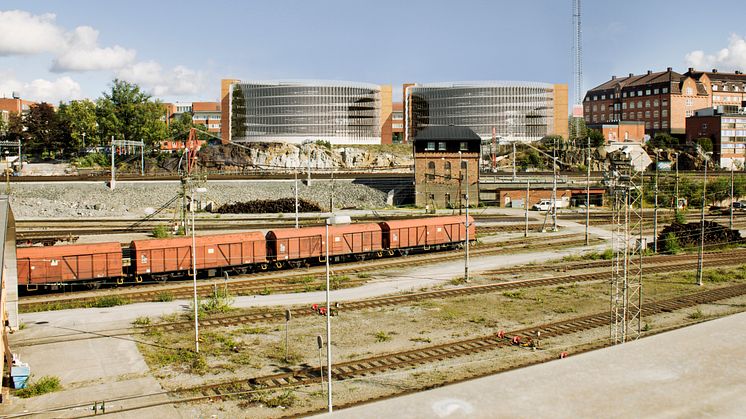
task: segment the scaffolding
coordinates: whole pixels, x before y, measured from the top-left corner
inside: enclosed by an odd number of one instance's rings
[[[641,315],[643,266],[642,259],[646,246],[643,233],[643,171],[637,171],[629,158],[623,157],[611,161],[611,171],[608,179],[613,208],[612,213],[614,229],[612,233],[612,244],[613,248],[612,271],[610,286],[610,338],[612,343],[616,344],[638,339],[642,333]]]

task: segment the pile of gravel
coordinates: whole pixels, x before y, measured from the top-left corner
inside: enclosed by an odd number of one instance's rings
[[[92,217],[145,217],[147,208],[158,209],[180,193],[180,182],[118,182],[115,190],[111,190],[103,183],[92,183],[14,184],[11,193],[11,205],[16,218],[60,218],[85,216]],[[310,187],[299,182],[299,198],[316,203],[324,210],[328,210],[331,195],[333,191],[335,208],[383,208],[386,203],[386,194],[363,185],[354,184],[349,181],[335,181],[333,189],[331,181],[313,180]],[[204,200],[213,202],[218,206],[229,203],[294,197],[292,181],[235,181],[231,182],[208,182]],[[177,208],[178,201],[171,206]]]

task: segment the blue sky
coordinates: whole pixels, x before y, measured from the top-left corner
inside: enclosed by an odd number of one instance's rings
[[[0,95],[9,96],[13,90],[30,99],[54,101],[99,96],[116,76],[136,82],[156,96],[169,101],[218,100],[220,78],[259,79],[327,79],[360,81],[394,85],[394,99],[400,98],[401,83],[476,80],[520,80],[570,84],[572,77],[572,0],[478,1],[337,1],[188,1],[4,0],[0,6]],[[743,5],[740,1],[634,0],[619,2],[585,0],[583,7],[584,90],[604,82],[611,75],[663,70],[670,65],[682,73],[689,67],[746,70],[746,28],[743,24]]]

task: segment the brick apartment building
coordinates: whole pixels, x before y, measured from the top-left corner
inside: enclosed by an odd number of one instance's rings
[[[11,98],[0,98],[0,116],[7,125],[7,123],[11,115],[16,114],[20,114],[29,110],[31,105],[34,105],[36,102],[21,99],[15,95]]]
[[[711,139],[713,144],[713,158],[721,168],[740,170],[744,170],[746,166],[746,111],[743,107],[731,105],[720,105],[716,109],[708,108],[696,111],[695,115],[686,119],[686,137],[689,142],[703,137]]]
[[[207,131],[219,137],[221,136],[221,104],[218,102],[179,102],[175,103],[164,103],[169,121],[173,120],[182,114],[188,112],[192,113],[192,120],[195,125],[204,125],[207,129]]]
[[[686,118],[694,115],[696,110],[724,104],[735,105],[744,100],[744,89],[746,85],[746,77],[739,71],[732,73],[723,73],[714,69],[710,72],[697,71],[691,67],[685,74],[676,73],[670,66],[666,71],[660,72],[649,71],[645,74],[637,75],[631,73],[626,77],[613,76],[610,80],[588,91],[585,96],[583,103],[584,118],[587,125],[605,124],[629,121],[639,121],[644,123],[646,133],[652,136],[658,132],[663,132],[682,135],[686,133]]]
[[[464,196],[468,190],[470,206],[476,206],[479,202],[479,172],[478,168],[481,139],[474,131],[466,127],[448,126],[433,126],[421,130],[414,139],[415,185],[415,191],[416,195],[415,204],[421,207],[427,207],[432,210],[440,208],[455,208],[465,205]]]

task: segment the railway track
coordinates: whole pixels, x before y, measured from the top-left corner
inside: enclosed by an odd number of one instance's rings
[[[62,304],[72,307],[94,303],[106,295],[116,295],[130,303],[141,302],[162,301],[166,293],[170,299],[190,298],[193,294],[193,286],[190,281],[181,285],[155,286],[138,286],[131,289],[113,288],[114,293],[106,293],[70,295],[50,294],[42,296],[22,297],[19,302],[20,312],[42,311],[46,309],[58,307]],[[261,293],[303,291],[309,286],[307,278],[324,273],[324,267],[314,267],[305,269],[276,272],[260,275],[253,275],[246,279],[235,279],[227,282],[215,281],[199,284],[197,291],[200,296],[210,296],[214,291],[215,286],[228,287],[231,295],[253,295]],[[392,258],[360,263],[335,265],[333,274],[338,277],[366,272],[383,270],[401,267],[402,262],[401,258]],[[530,249],[537,244],[532,240],[522,238],[507,242],[493,245],[483,245],[476,247],[470,252],[473,257],[496,255]],[[431,253],[407,256],[406,262],[408,267],[459,260],[463,257],[463,252],[456,250]],[[572,235],[554,236],[555,241],[540,243],[543,248],[574,246],[585,242],[577,239]]]
[[[610,313],[605,311],[598,313],[506,332],[501,338],[496,334],[438,344],[416,349],[384,354],[351,361],[335,363],[332,368],[332,376],[334,381],[343,381],[367,377],[385,372],[417,367],[449,359],[458,358],[514,345],[514,338],[519,338],[524,342],[535,337],[539,331],[542,339],[564,336],[609,326]],[[176,403],[184,401],[213,400],[221,400],[260,390],[267,391],[318,384],[320,380],[319,368],[308,366],[294,369],[293,371],[245,379],[228,381],[178,389],[167,392],[172,398],[165,403]],[[646,317],[688,308],[746,295],[746,283],[696,293],[665,300],[645,303],[642,308],[642,315]]]

